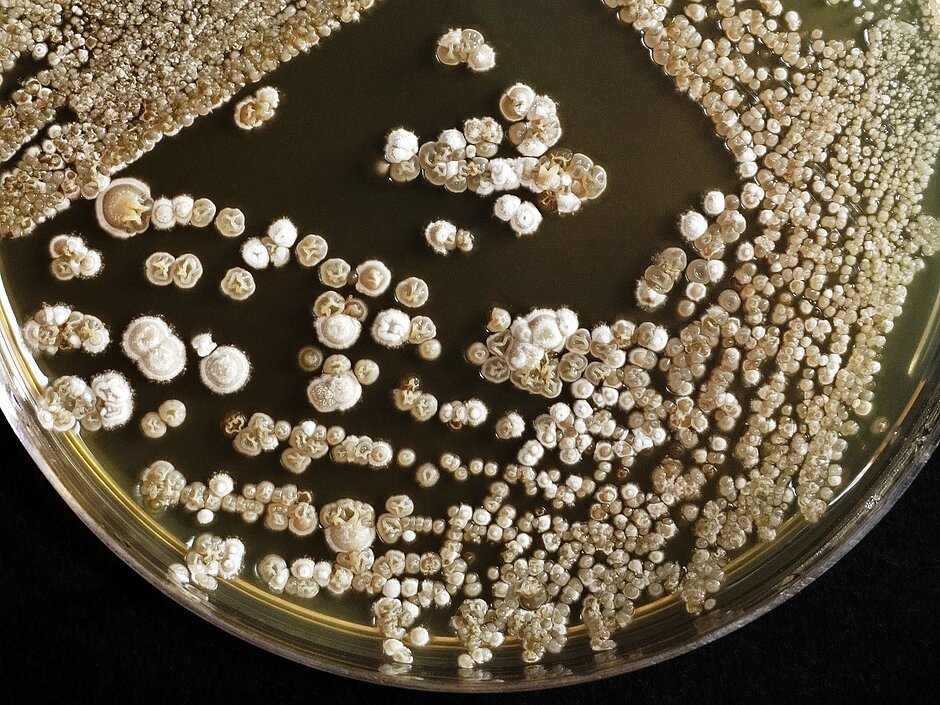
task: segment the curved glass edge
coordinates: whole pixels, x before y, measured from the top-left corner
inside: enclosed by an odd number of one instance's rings
[[[467,692],[503,692],[567,686],[622,674],[653,665],[705,645],[767,613],[806,587],[851,550],[894,505],[940,444],[940,393],[930,393],[940,387],[940,346],[934,344],[924,366],[929,375],[920,388],[902,428],[895,429],[897,445],[889,450],[882,469],[876,468],[876,482],[856,501],[839,505],[823,518],[829,525],[822,540],[811,543],[787,571],[774,570],[770,575],[745,575],[737,586],[728,586],[733,596],[723,600],[717,609],[691,621],[692,630],[673,643],[646,651],[622,652],[620,648],[594,658],[594,662],[563,672],[527,669],[520,664],[518,674],[484,680],[459,675],[455,668],[449,673],[404,673],[384,672],[308,650],[300,651],[288,632],[270,628],[266,633],[220,600],[196,601],[167,578],[166,567],[180,558],[167,548],[153,547],[148,551],[122,534],[120,523],[107,497],[80,471],[61,439],[41,429],[34,411],[39,385],[17,351],[20,344],[14,339],[11,310],[0,280],[0,408],[30,456],[62,498],[97,537],[148,582],[182,606],[230,634],[287,659],[331,673],[377,684],[424,690]]]

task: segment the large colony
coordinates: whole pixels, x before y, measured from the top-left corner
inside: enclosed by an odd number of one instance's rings
[[[238,575],[296,600],[355,592],[372,599],[372,617],[389,660],[408,665],[433,638],[421,615],[448,608],[461,670],[487,663],[506,640],[530,663],[563,649],[571,625],[583,622],[594,650],[608,650],[641,603],[675,594],[693,614],[713,607],[730,557],[755,541],[770,541],[797,508],[808,521],[818,520],[843,482],[842,454],[872,406],[880,353],[924,257],[940,251],[940,224],[919,205],[940,149],[940,21],[928,2],[865,14],[867,46],[800,31],[801,17],[778,0],[683,5],[666,0],[604,0],[649,48],[652,59],[708,116],[734,159],[741,182],[736,193],[708,192],[677,217],[675,243],[658,254],[636,285],[637,313],[673,306],[676,328],[629,317],[589,327],[569,308],[490,311],[485,340],[466,346],[466,358],[489,384],[506,383],[546,401],[543,412],[530,419],[509,408],[494,414],[478,397],[441,401],[415,376],[389,382],[389,404],[418,423],[438,420],[453,433],[488,423],[516,458],[507,464],[445,452],[433,460],[336,424],[382,376],[376,361],[343,354],[371,339],[377,351],[417,349],[416,365],[436,359],[442,350],[434,320],[414,313],[432,297],[425,280],[411,276],[397,282],[380,259],[353,264],[332,255],[322,235],[304,235],[285,217],[236,247],[247,268],[316,267],[322,291],[312,300],[312,338],[298,355],[315,418],[292,423],[263,412],[228,414],[222,424],[235,452],[251,459],[275,452],[289,478],[342,464],[384,473],[394,466],[414,472],[414,497],[398,492],[377,507],[352,496],[315,506],[316,490],[266,480],[241,486],[226,471],[192,483],[166,460],[154,460],[140,475],[139,500],[154,514],[179,506],[207,526],[222,512],[301,539],[294,558],[258,552],[253,574],[242,573],[246,546],[237,538],[200,534],[169,572],[175,581],[202,596]],[[145,6],[105,5],[99,13],[66,17],[58,4],[15,10],[0,32],[0,64],[6,72],[24,51],[50,64],[0,112],[0,158],[8,160],[67,104],[79,121],[50,127],[42,147],[29,148],[0,180],[0,234],[23,235],[80,195],[94,199],[101,229],[121,239],[154,229],[214,224],[224,237],[239,238],[247,229],[243,212],[186,196],[153,199],[149,186],[131,177],[110,181],[109,175],[349,20],[373,2],[261,3],[249,14],[232,3],[199,3],[184,16],[205,19],[168,31]],[[552,149],[562,135],[553,101],[518,83],[499,102],[508,130],[491,118],[474,119],[424,145],[405,128],[388,134],[385,155],[393,181],[425,180],[455,192],[500,193],[494,212],[521,236],[535,232],[543,210],[569,213],[603,192],[607,174],[585,156]],[[42,425],[60,432],[116,427],[133,416],[128,380],[112,371],[90,380],[64,376],[48,385],[39,407]],[[110,341],[102,321],[59,305],[43,307],[23,328],[24,341],[38,354],[80,349],[99,353]],[[186,367],[186,346],[166,320],[148,314],[127,325],[121,347],[150,381],[170,381]],[[204,385],[216,394],[235,394],[251,381],[246,353],[201,334],[192,339]],[[475,476],[489,480],[482,500],[454,504],[438,516],[419,512],[423,492],[445,479],[461,483]],[[194,262],[160,251],[144,263],[147,281],[184,287],[203,270]],[[185,405],[172,399],[141,418],[141,431],[155,442],[185,419]],[[443,36],[437,57],[447,64],[479,59],[482,36],[457,32]],[[63,235],[51,251],[75,277],[91,269],[83,241]],[[241,302],[257,290],[249,269],[232,267],[219,285],[225,296]],[[441,254],[460,247],[457,227],[441,220],[428,227],[427,242]],[[177,65],[178,47],[198,42],[224,61]],[[153,45],[153,72],[129,49],[144,38]],[[496,157],[505,136],[522,157]],[[122,87],[107,80],[120,69],[127,77]],[[512,192],[536,193],[538,207]],[[197,89],[171,99],[183,82]]]

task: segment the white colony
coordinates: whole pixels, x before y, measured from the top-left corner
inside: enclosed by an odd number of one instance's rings
[[[203,384],[211,391],[220,395],[232,394],[241,390],[247,383],[250,376],[251,368],[249,360],[243,351],[231,345],[222,345],[217,347],[202,359],[199,364],[200,378]]]
[[[410,160],[417,155],[419,148],[419,140],[416,134],[404,128],[397,128],[389,133],[387,137],[385,149],[385,159],[390,164],[399,164]]]
[[[168,382],[182,373],[186,365],[186,346],[162,318],[155,316],[141,316],[131,321],[123,334],[122,348],[126,356],[136,363],[141,373],[150,380],[161,382]]]
[[[408,314],[398,309],[386,309],[378,313],[373,322],[371,333],[374,341],[384,347],[393,348],[401,347],[408,341],[411,329],[411,319]]]

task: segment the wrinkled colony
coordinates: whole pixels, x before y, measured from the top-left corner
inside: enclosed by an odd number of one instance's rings
[[[604,0],[593,9],[618,21],[685,101],[698,104],[733,162],[737,185],[709,188],[674,214],[671,238],[624,292],[621,319],[600,321],[589,311],[533,298],[526,309],[491,308],[499,291],[465,303],[480,306],[477,331],[463,340],[444,325],[423,267],[458,267],[484,256],[487,243],[442,214],[427,224],[410,271],[392,271],[378,248],[372,260],[348,261],[341,240],[289,214],[265,225],[235,207],[194,195],[165,196],[133,174],[135,160],[222,105],[235,141],[259,139],[289,117],[290,96],[259,84],[280,64],[306,52],[348,22],[367,21],[374,0],[266,0],[245,11],[243,2],[94,2],[68,7],[54,2],[3,0],[0,57],[3,75],[30,54],[39,72],[15,86],[3,81],[0,111],[0,236],[24,237],[81,198],[93,201],[98,231],[58,235],[50,244],[56,301],[22,322],[22,339],[36,357],[98,355],[113,342],[133,364],[125,371],[51,378],[38,404],[41,424],[57,432],[96,433],[121,426],[134,417],[151,455],[141,459],[137,497],[148,513],[183,516],[194,529],[168,573],[180,587],[214,600],[225,581],[244,580],[293,602],[357,594],[389,660],[406,668],[440,637],[456,637],[462,647],[456,665],[467,672],[486,664],[505,641],[529,664],[562,650],[575,626],[597,651],[611,650],[641,604],[671,596],[696,615],[715,606],[733,556],[757,542],[772,542],[788,519],[818,521],[850,474],[842,457],[872,411],[882,352],[914,279],[940,245],[940,223],[921,206],[940,148],[940,10],[929,0],[854,2],[859,39],[831,38],[782,1]],[[355,164],[376,163],[383,189],[443,189],[450,201],[490,198],[493,218],[535,252],[545,236],[530,238],[544,222],[561,220],[576,247],[579,222],[608,188],[608,171],[591,157],[560,146],[578,111],[551,98],[553,85],[530,86],[521,75],[478,114],[428,140],[405,126],[367,137],[375,152],[350,155]],[[298,360],[303,379],[292,392],[307,404],[307,418],[284,419],[275,407],[186,420],[227,438],[226,453],[258,464],[258,474],[237,480],[225,468],[176,467],[160,455],[191,409],[203,409],[175,386],[177,377],[198,377],[206,397],[228,396],[237,409],[241,391],[265,384],[267,371],[235,329],[179,326],[170,307],[120,320],[76,311],[67,294],[103,269],[94,243],[113,237],[135,246],[158,231],[210,226],[200,235],[231,246],[224,262],[151,249],[137,280],[176,297],[206,278],[225,305],[278,319],[280,309],[258,308],[282,271],[310,270],[304,296],[309,345],[278,360]],[[513,49],[501,43],[499,60],[479,29],[438,27],[436,54],[416,46],[414,62],[427,61],[459,82],[482,81]],[[443,448],[462,434],[484,433],[506,452],[497,459],[448,451],[430,457],[372,431],[360,408],[375,401],[419,437],[432,433]],[[455,395],[436,390],[421,377],[447,349],[460,350],[477,383]],[[393,473],[395,490],[379,500],[361,495],[362,476]],[[165,403],[135,410],[133,389],[156,384]],[[463,482],[462,500],[441,510],[434,489]],[[331,472],[348,479],[341,494],[317,486]],[[507,393],[540,407],[534,414],[506,405]],[[390,359],[408,359],[414,375],[387,372]],[[611,172],[610,183],[635,176]]]

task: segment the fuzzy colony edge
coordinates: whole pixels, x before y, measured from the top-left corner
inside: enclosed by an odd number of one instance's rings
[[[681,93],[701,106],[734,160],[740,181],[737,193],[710,191],[677,218],[676,242],[657,256],[636,284],[636,316],[593,325],[572,309],[492,310],[480,340],[466,345],[466,357],[487,384],[505,384],[546,399],[544,413],[528,419],[508,409],[495,419],[477,397],[441,401],[416,376],[388,389],[395,407],[419,423],[437,421],[451,431],[491,423],[496,436],[518,448],[510,464],[444,453],[432,462],[355,429],[335,422],[381,379],[379,364],[342,353],[367,333],[379,348],[415,348],[421,360],[432,364],[442,347],[433,319],[416,313],[434,292],[416,275],[397,281],[380,259],[350,265],[319,234],[302,235],[288,217],[272,223],[264,236],[244,238],[245,214],[190,195],[154,198],[143,181],[114,176],[152,148],[373,7],[371,0],[305,2],[207,3],[57,3],[1,0],[0,67],[8,73],[25,52],[44,67],[0,105],[0,235],[22,237],[79,198],[94,199],[101,229],[121,239],[153,229],[209,226],[236,242],[243,265],[230,268],[219,287],[234,303],[256,294],[252,270],[292,265],[316,268],[324,290],[312,304],[313,325],[320,344],[299,350],[298,363],[313,376],[306,392],[318,419],[285,420],[273,413],[231,414],[222,422],[236,452],[251,457],[278,450],[283,469],[300,477],[317,461],[371,468],[414,467],[416,491],[390,496],[381,508],[348,496],[316,507],[316,489],[266,481],[237,486],[226,472],[193,481],[165,460],[152,461],[141,474],[140,499],[150,512],[187,511],[206,526],[222,511],[301,538],[321,531],[332,557],[269,554],[245,571],[246,547],[238,537],[201,533],[169,573],[182,588],[204,596],[238,576],[300,600],[352,591],[373,597],[372,616],[389,660],[405,670],[433,638],[421,615],[443,609],[461,645],[460,670],[478,673],[507,638],[530,664],[564,648],[570,625],[584,623],[595,651],[610,650],[640,602],[675,593],[694,614],[714,607],[730,558],[753,539],[769,542],[792,513],[817,521],[845,480],[841,456],[871,410],[881,351],[904,304],[907,287],[940,245],[940,224],[920,206],[940,149],[940,11],[933,1],[856,4],[866,43],[826,38],[781,1],[682,3],[665,0],[604,0]],[[454,193],[494,196],[493,211],[519,238],[535,235],[544,214],[571,215],[605,191],[607,172],[585,155],[559,147],[563,122],[551,98],[520,82],[506,89],[495,117],[473,118],[423,144],[406,126],[390,129],[380,172],[401,184],[419,179]],[[101,431],[126,423],[134,416],[132,383],[116,372],[104,371],[87,382],[71,375],[51,381],[39,405],[42,424],[57,431]],[[45,307],[23,325],[22,340],[35,354],[98,353],[111,343],[107,323],[63,304]],[[141,315],[125,327],[120,344],[146,381],[169,382],[184,370],[190,353],[169,320]],[[249,382],[251,362],[235,341],[218,344],[208,334],[190,340],[207,391],[235,395]],[[444,32],[435,58],[451,70],[487,71],[499,57],[478,30]],[[103,268],[100,255],[74,234],[50,241],[51,273],[78,286]],[[493,478],[477,504],[454,504],[442,517],[421,514],[420,491],[475,476]],[[197,257],[156,252],[144,263],[147,280],[155,286],[193,287],[204,271]],[[235,107],[235,122],[248,132],[277,117],[278,92],[263,86]],[[140,417],[142,434],[159,439],[187,420],[185,403],[170,399]],[[474,249],[472,234],[447,221],[435,221],[423,235],[437,255]],[[669,546],[690,534],[695,547],[687,563],[669,559]],[[483,567],[464,558],[482,545],[496,548],[498,561]],[[642,320],[644,310],[675,310],[670,327]],[[419,537],[435,537],[439,548],[421,553],[406,550]],[[571,508],[582,508],[587,519],[569,519]]]

